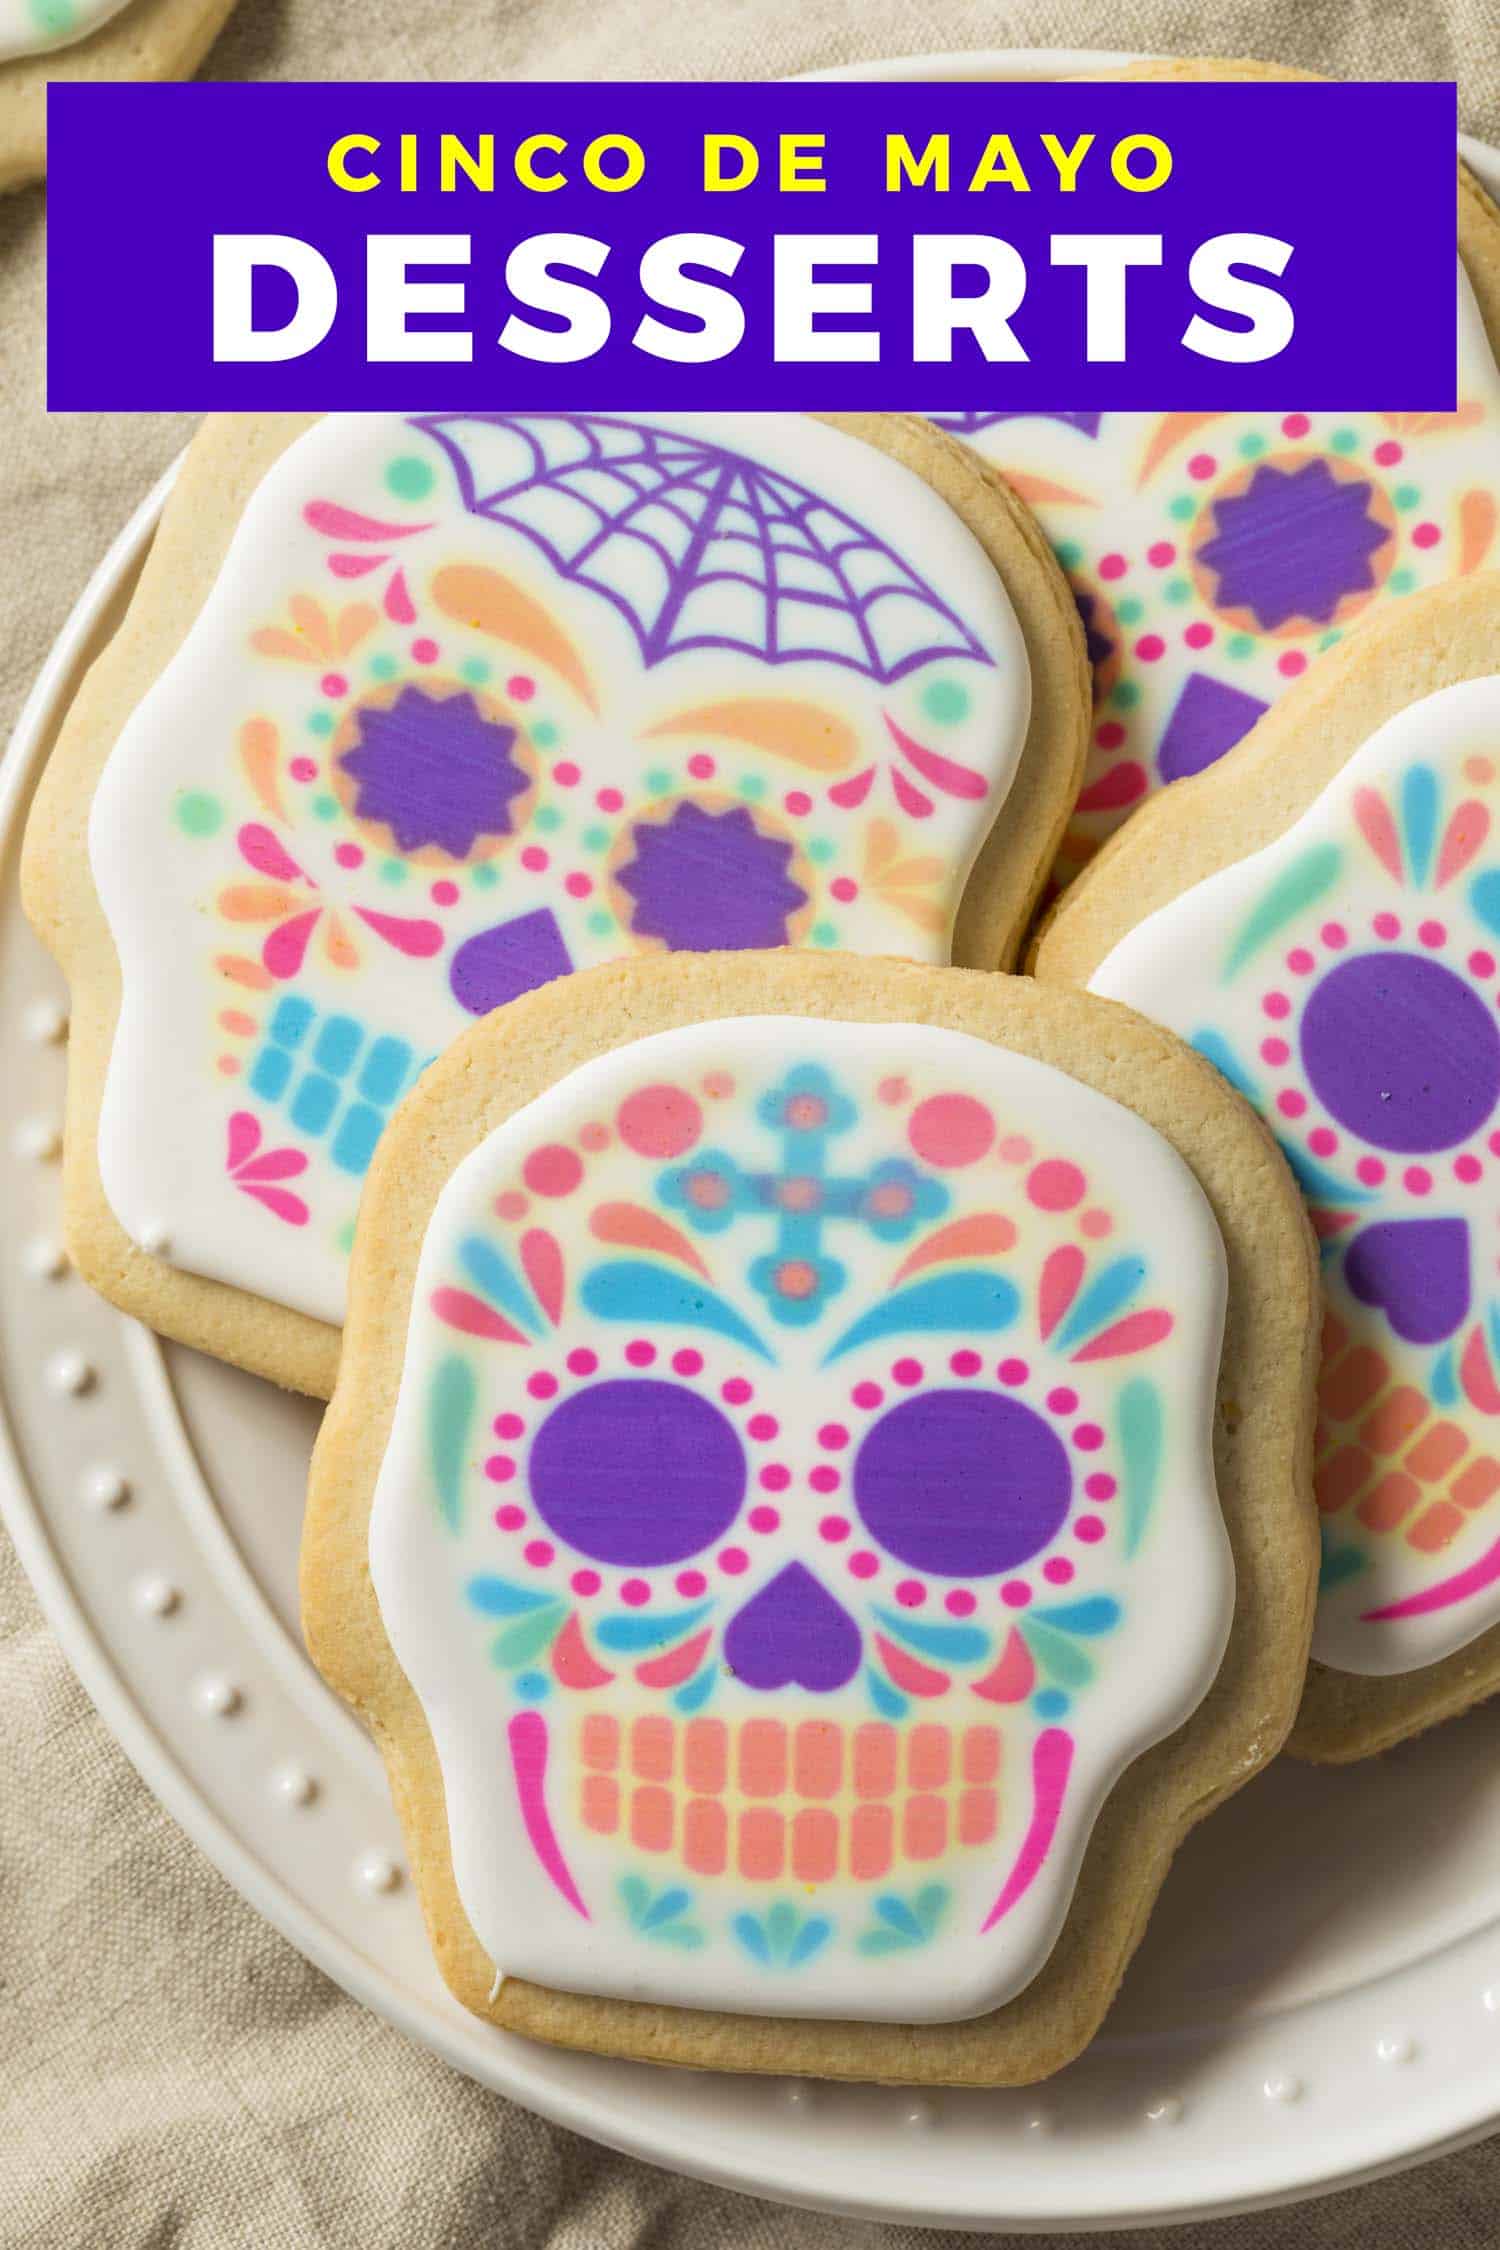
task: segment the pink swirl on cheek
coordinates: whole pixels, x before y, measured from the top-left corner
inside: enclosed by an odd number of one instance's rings
[[[1034,1744],[1032,1761],[1033,1809],[1030,1823],[1008,1878],[980,1929],[982,1935],[1013,1909],[1035,1880],[1050,1850],[1062,1808],[1074,1751],[1074,1740],[1066,1730],[1056,1727],[1045,1729]]]
[[[248,864],[267,877],[283,883],[291,883],[303,879],[303,869],[289,856],[271,830],[261,823],[245,823],[238,832],[237,840],[240,851]]]
[[[509,1722],[508,1739],[519,1805],[527,1835],[538,1860],[562,1898],[585,1920],[591,1919],[563,1856],[545,1804],[545,1785],[548,1751],[548,1730],[545,1720],[534,1710],[516,1713]]]
[[[311,910],[284,923],[267,937],[262,948],[262,958],[265,966],[274,978],[285,979],[294,976],[302,965],[313,930],[322,912],[321,907],[315,906]]]

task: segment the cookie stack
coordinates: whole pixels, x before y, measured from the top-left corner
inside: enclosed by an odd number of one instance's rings
[[[1055,2071],[1093,2036],[1182,1835],[1280,1750],[1357,1757],[1500,1685],[1500,829],[1500,578],[1489,574],[1500,489],[1500,218],[1464,181],[1457,414],[879,417],[475,413],[214,421],[191,448],[124,626],[85,684],[44,780],[26,842],[27,905],[74,990],[65,1186],[70,1254],[96,1288],[158,1329],[331,1403],[311,1468],[303,1608],[315,1661],[380,1741],[443,1975],[494,2023],[583,2050],[706,2067],[969,2084],[1020,2084]]]

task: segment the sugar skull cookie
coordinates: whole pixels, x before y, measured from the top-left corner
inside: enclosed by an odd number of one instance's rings
[[[46,97],[49,83],[181,78],[193,73],[231,12],[236,0],[0,0],[0,192],[41,177],[46,170]]]
[[[193,450],[125,629],[92,678],[50,770],[28,849],[28,892],[41,927],[67,963],[86,1026],[74,1056],[68,1190],[82,1269],[158,1325],[307,1389],[327,1389],[359,1188],[386,1118],[436,1054],[472,1020],[537,985],[624,953],[790,946],[996,963],[1012,951],[1043,877],[1082,759],[1086,693],[1082,651],[1063,585],[1034,532],[956,446],[916,421],[502,414],[211,423]]]
[[[1293,1184],[1249,1112],[1190,1051],[1102,1002],[953,970],[761,953],[618,963],[519,1001],[459,1041],[410,1095],[376,1156],[361,1212],[344,1357],[312,1472],[302,1581],[309,1643],[329,1680],[371,1720],[387,1758],[440,1960],[461,1997],[498,2022],[566,2043],[669,2061],[856,2075],[1019,2083],[1060,2065],[1103,2013],[1178,1835],[1274,1751],[1299,1689],[1315,1555],[1308,1472],[1314,1255]]]
[[[1093,665],[1094,720],[1086,779],[1058,861],[1058,880],[1070,880],[1106,837],[1160,788],[1202,771],[1227,751],[1357,620],[1414,591],[1467,576],[1500,560],[1500,216],[1470,174],[1459,172],[1458,403],[1454,413],[1346,412],[964,414],[935,417],[992,461],[1035,510],[1075,591]],[[1226,65],[1159,65],[1171,76],[1219,75]]]
[[[1317,1474],[1324,1554],[1313,1672],[1294,1747],[1333,1758],[1380,1748],[1500,1686],[1500,1212],[1495,1171],[1500,1137],[1500,576],[1490,574],[1418,598],[1364,628],[1210,775],[1152,807],[1064,899],[1039,950],[1037,970],[1125,1001],[1186,1036],[1261,1110],[1297,1174],[1322,1244],[1325,1317]]]

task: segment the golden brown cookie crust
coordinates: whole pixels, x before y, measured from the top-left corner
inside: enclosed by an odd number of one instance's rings
[[[155,1329],[294,1390],[327,1398],[338,1362],[338,1329],[231,1285],[183,1271],[143,1251],[122,1229],[105,1196],[96,1157],[99,1113],[121,997],[117,957],[94,887],[87,847],[88,810],[106,760],[129,716],[184,641],[217,575],[249,497],[281,454],[316,418],[305,416],[228,415],[209,418],[187,451],[124,621],[81,685],[39,786],[25,837],[21,882],[27,914],[67,975],[73,997],[64,1164],[64,1225],[69,1254],[86,1280],[117,1305]],[[935,490],[984,547],[1004,584],[1025,640],[1032,681],[1031,717],[1016,776],[965,890],[955,927],[954,954],[968,966],[1007,967],[1016,954],[1079,786],[1087,744],[1089,697],[1082,631],[1063,576],[1027,511],[961,446],[918,416],[870,416],[824,418],[909,467]]]
[[[22,56],[0,63],[0,194],[44,177],[46,169],[46,96],[49,83],[176,80],[193,75],[231,13],[236,0],[134,0],[132,4],[78,43],[35,56]]]
[[[1399,711],[1441,689],[1500,670],[1500,572],[1486,572],[1430,590],[1364,621],[1316,663],[1226,756],[1202,774],[1163,791],[1123,827],[1066,893],[1044,925],[1034,956],[1035,974],[1044,982],[1082,988],[1128,931],[1195,885],[1276,840],[1301,817],[1371,734]],[[1347,1674],[1313,1662],[1290,1747],[1299,1757],[1336,1763],[1369,1755],[1459,1712],[1500,1688],[1500,1625],[1445,1659],[1416,1671],[1384,1677]]]
[[[355,1248],[343,1370],[314,1455],[302,1554],[303,1625],[318,1668],[373,1730],[386,1762],[431,1940],[445,1979],[465,2005],[500,2026],[580,2050],[688,2066],[917,2083],[1022,2084],[1050,2075],[1088,2043],[1113,1996],[1180,1839],[1194,1823],[1277,1753],[1296,1707],[1312,1622],[1317,1546],[1310,1468],[1317,1283],[1314,1241],[1290,1174],[1264,1127],[1212,1069],[1182,1043],[1116,1004],[1025,980],[895,962],[787,953],[664,956],[605,965],[525,997],[469,1030],[424,1076],[390,1124],[368,1176]],[[1237,1570],[1235,1613],[1223,1665],[1202,1706],[1177,1732],[1136,1761],[1109,1796],[1090,1839],[1067,1923],[1045,1968],[1016,2000],[974,2021],[917,2027],[748,2017],[582,1997],[497,1977],[458,1901],[449,1851],[442,1783],[423,1712],[391,1652],[369,1577],[367,1521],[399,1384],[417,1258],[434,1202],[456,1166],[507,1117],[576,1067],[618,1046],[682,1024],[747,1014],[943,1025],[1038,1058],[1135,1110],[1180,1152],[1208,1195],[1228,1251],[1228,1315],[1214,1431],[1216,1474]]]

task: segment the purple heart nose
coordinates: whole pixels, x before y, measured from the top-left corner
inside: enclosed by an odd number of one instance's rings
[[[808,1569],[795,1561],[781,1570],[732,1619],[725,1635],[724,1656],[730,1672],[749,1688],[767,1691],[794,1684],[812,1693],[828,1693],[844,1685],[856,1674],[861,1658],[861,1636],[857,1624]]]
[[[1352,1294],[1364,1304],[1384,1311],[1397,1335],[1418,1345],[1435,1345],[1456,1331],[1467,1313],[1470,1301],[1468,1228],[1465,1220],[1449,1218],[1380,1222],[1363,1229],[1348,1249],[1344,1274]]]

